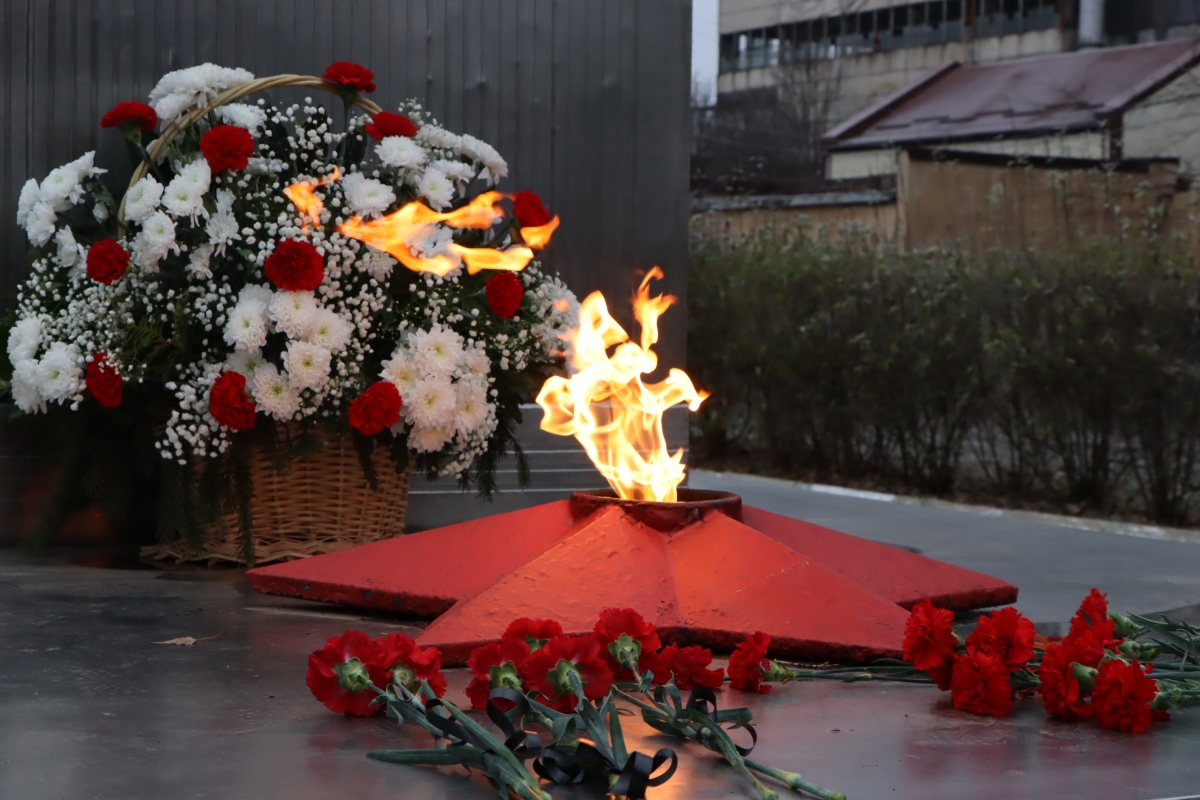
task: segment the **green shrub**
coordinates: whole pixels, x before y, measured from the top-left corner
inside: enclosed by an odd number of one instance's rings
[[[936,494],[982,492],[1019,502],[1138,515],[1176,524],[1189,522],[1196,498],[1200,441],[1200,350],[1196,259],[1180,242],[1143,237],[1081,243],[1054,253],[995,252],[974,261],[950,250],[891,251],[861,236],[845,235],[835,241],[803,231],[766,229],[746,240],[694,240],[689,293],[689,370],[697,384],[713,392],[697,421],[696,454],[699,463],[754,463],[758,469],[821,480],[866,480]]]

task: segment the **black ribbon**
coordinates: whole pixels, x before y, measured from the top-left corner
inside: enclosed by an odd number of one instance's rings
[[[677,770],[678,758],[671,748],[660,748],[652,758],[636,751],[629,754],[624,768],[620,768],[588,740],[579,740],[576,752],[572,754],[554,747],[547,748],[533,764],[535,772],[543,779],[562,785],[582,784],[588,770],[602,774],[617,774],[618,778],[609,791],[613,795],[626,797],[630,800],[644,800],[647,788],[660,786],[669,780]],[[669,761],[669,767],[658,775],[653,774]]]
[[[494,700],[501,699],[511,702],[522,716],[531,710],[527,697],[521,692],[507,688],[497,688],[490,691],[485,713],[502,732],[505,738],[505,746],[522,761],[531,758],[537,758],[544,748],[541,735],[535,731],[515,728],[508,714],[499,708]]]
[[[716,696],[712,689],[698,685],[692,690],[686,706],[688,710],[696,711],[711,719],[714,725],[720,724],[717,720],[717,703]],[[757,734],[753,725],[743,722],[736,722],[731,729],[743,728],[747,730],[753,739],[750,747],[744,748],[735,743],[734,747],[741,756],[746,757],[752,752],[757,743]]]

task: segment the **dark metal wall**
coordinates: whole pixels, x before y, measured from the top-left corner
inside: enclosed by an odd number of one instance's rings
[[[666,288],[686,298],[691,0],[133,0],[0,0],[0,284],[11,290],[24,272],[24,237],[14,221],[18,190],[27,177],[41,178],[53,167],[94,148],[114,187],[122,189],[130,173],[120,134],[98,128],[99,116],[121,99],[143,99],[163,72],[208,61],[249,70],[259,76],[281,73],[320,74],[331,61],[359,61],[376,71],[378,91],[371,97],[388,109],[408,97],[419,98],[452,131],[473,133],[499,148],[511,170],[501,189],[533,188],[564,221],[546,258],[580,295],[600,288],[625,320],[632,270],[661,265],[667,273]],[[665,363],[683,365],[686,314],[681,306],[664,316],[661,352]]]

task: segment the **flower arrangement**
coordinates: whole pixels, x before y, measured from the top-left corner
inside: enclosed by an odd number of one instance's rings
[[[533,192],[518,192],[509,212],[493,187],[508,171],[498,151],[475,137],[446,131],[414,100],[389,113],[361,97],[375,89],[372,73],[360,65],[338,62],[320,78],[255,79],[249,72],[207,64],[164,75],[145,103],[123,102],[104,115],[100,125],[121,131],[138,157],[134,181],[123,196],[109,190],[91,152],[22,188],[17,216],[32,245],[31,269],[7,325],[12,401],[26,416],[133,407],[142,426],[152,426],[168,498],[218,511],[250,502],[244,481],[251,445],[283,436],[282,462],[312,453],[311,431],[319,425],[351,435],[370,477],[369,457],[376,447],[388,448],[401,472],[413,453],[417,469],[491,492],[496,458],[513,447],[519,404],[549,374],[563,367],[561,335],[576,325],[578,302],[562,281],[542,271],[534,256],[558,224]],[[311,99],[285,107],[234,102],[263,87],[297,84],[335,91],[345,103],[347,126],[337,132],[331,114]],[[217,486],[205,499],[188,497],[195,486]]]

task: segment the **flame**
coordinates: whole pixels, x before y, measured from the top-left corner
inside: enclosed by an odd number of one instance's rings
[[[658,317],[677,300],[673,295],[650,296],[649,280],[664,278],[658,266],[648,273],[633,298],[634,315],[641,327],[641,345],[630,341],[630,337],[609,314],[603,295],[595,291],[581,303],[579,328],[566,337],[574,344],[572,363],[579,371],[568,379],[556,376],[547,380],[536,400],[545,412],[540,429],[559,435],[575,435],[595,465],[622,499],[676,502],[677,488],[684,478],[683,448],[670,455],[662,428],[662,414],[669,408],[684,401],[695,412],[709,393],[696,390],[687,374],[679,369],[671,369],[666,380],[656,384],[645,385],[640,376],[654,371],[659,360],[651,348],[658,341]],[[607,350],[615,345],[611,358]]]
[[[521,235],[527,245],[533,249],[543,249],[549,242],[553,234],[560,225],[559,217],[557,215],[549,222],[540,226],[523,226],[520,230]]]
[[[506,195],[493,191],[481,194],[465,206],[445,213],[436,212],[420,201],[411,202],[389,215],[368,221],[356,216],[338,226],[339,232],[390,254],[415,273],[426,272],[444,276],[464,262],[472,275],[484,270],[520,271],[533,259],[533,249],[544,248],[559,223],[557,216],[547,224],[521,230],[528,246],[516,246],[503,251],[492,248],[471,248],[452,242],[446,248],[451,255],[415,256],[408,241],[429,225],[440,223],[459,229],[486,229],[491,227],[504,212],[497,203]],[[319,226],[324,203],[315,190],[321,186],[341,179],[341,172],[336,168],[331,175],[318,181],[298,181],[282,190],[301,214]]]
[[[315,190],[319,187],[340,180],[342,176],[339,168],[335,166],[333,171],[328,177],[315,181],[299,181],[288,186],[283,191],[302,215],[306,216],[317,226],[321,225],[320,216],[323,209],[323,201],[316,195]],[[303,224],[304,230],[307,230],[307,224]]]

